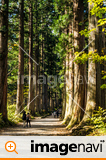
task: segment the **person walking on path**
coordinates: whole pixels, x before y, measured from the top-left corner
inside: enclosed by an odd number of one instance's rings
[[[56,118],[56,111],[53,112],[54,118]]]
[[[28,113],[26,117],[27,125],[28,128],[28,124],[29,122],[29,127],[31,127],[30,120],[31,122],[31,117],[29,113]]]
[[[23,122],[23,127],[25,127],[26,119],[26,112],[24,110],[23,114],[23,118],[22,116]]]

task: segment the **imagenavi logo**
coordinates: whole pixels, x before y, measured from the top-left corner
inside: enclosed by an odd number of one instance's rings
[[[79,144],[73,143],[68,144],[66,143],[67,144],[63,143],[59,144],[53,143],[49,144],[47,143],[41,144],[43,143],[35,143],[34,140],[31,140],[31,152],[53,152],[51,153],[55,152],[59,152],[60,155],[63,156],[67,155],[69,152],[92,152],[90,153],[95,152],[102,152],[103,148],[103,142],[104,144],[105,140],[99,140],[101,141],[97,144],[91,143],[83,144],[85,143],[77,143]]]

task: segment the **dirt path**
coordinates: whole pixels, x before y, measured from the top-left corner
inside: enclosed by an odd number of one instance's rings
[[[6,135],[13,136],[70,136],[70,134],[68,130],[66,130],[65,126],[61,125],[61,121],[58,120],[60,119],[54,118],[50,116],[51,117],[43,118],[44,119],[38,118],[31,121],[31,128],[23,128],[23,123],[21,123],[17,126],[16,127],[12,127],[1,129],[0,134],[1,135],[8,136]]]

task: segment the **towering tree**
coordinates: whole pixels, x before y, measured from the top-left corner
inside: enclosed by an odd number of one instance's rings
[[[23,106],[23,86],[24,86],[22,81],[24,74],[24,51],[23,53],[24,45],[24,0],[20,0],[19,3],[19,47],[20,45],[19,50],[19,61],[18,74],[17,89],[17,102],[16,109],[16,113],[18,113],[22,110]]]
[[[66,80],[67,84],[67,97],[68,97],[67,101],[68,105],[66,107],[65,114],[64,118],[63,123],[68,123],[71,118],[72,114],[72,107],[74,96],[74,67],[73,58],[74,60],[73,53],[73,35],[72,37],[73,29],[73,23],[72,8],[72,1],[69,1],[69,7],[68,11],[69,17],[68,34],[69,34],[68,44],[69,42],[68,47],[68,51],[67,53],[68,57],[67,61],[68,59],[68,65],[67,67],[68,71],[67,82]]]
[[[8,46],[8,5],[9,1],[7,0],[2,0],[0,6],[1,4],[0,13],[0,113],[2,113],[3,119],[7,119],[7,62]]]
[[[75,63],[74,68],[74,95],[73,104],[72,113],[72,117],[67,127],[69,128],[74,126],[75,124],[80,122],[83,116],[84,112],[83,112],[85,105],[85,97],[84,99],[85,93],[85,85],[84,81],[85,71],[85,64],[83,64]],[[84,36],[81,36],[79,32],[83,29],[84,29],[84,24],[80,25],[80,22],[83,22],[84,18],[84,1],[82,0],[78,0],[80,1],[75,0],[73,3],[73,8],[74,20],[73,24],[74,23],[73,33],[74,37],[74,52],[81,52],[83,50],[84,46]]]
[[[97,63],[93,62],[92,58],[93,57],[89,58],[88,71],[88,83],[87,98],[87,103],[85,113],[83,120],[84,121],[85,121],[91,116],[92,116],[93,111],[96,106],[96,64]],[[88,3],[89,7],[89,30],[90,30],[96,27],[95,24],[96,26],[96,19],[95,15],[91,15],[91,11],[94,5],[93,3],[91,4],[92,3]],[[94,53],[95,51],[95,40],[96,42],[95,35],[95,31],[93,31],[90,33],[89,40],[89,44],[90,42],[89,48],[89,52]]]
[[[30,55],[29,60],[29,102],[28,109],[31,110],[31,114],[34,115],[35,111],[34,104],[33,98],[34,100],[34,91],[33,76],[33,59],[32,61],[33,55],[33,10],[32,5],[33,7],[33,3],[34,2],[30,1],[29,8],[29,57]]]
[[[35,101],[35,108],[37,112],[41,111],[39,109],[39,103],[40,105],[39,101],[40,103],[39,92],[39,85],[37,81],[38,81],[39,72],[39,16],[38,11],[39,13],[39,7],[38,0],[36,0],[34,4],[35,11],[34,14],[35,16],[33,18],[35,23],[36,24],[32,26],[34,26],[35,36],[34,34],[35,40],[34,45],[35,43],[35,49],[34,58],[35,60],[38,64],[38,65],[34,63],[34,74],[35,78],[34,83],[34,96],[38,96],[37,95],[39,96],[35,99],[34,103]]]

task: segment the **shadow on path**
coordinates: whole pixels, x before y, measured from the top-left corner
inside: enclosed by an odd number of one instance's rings
[[[66,130],[65,126],[60,123],[62,122],[58,120],[60,119],[54,118],[50,116],[50,117],[45,118],[41,119],[42,118],[37,118],[31,121],[31,128],[27,127],[29,128],[23,128],[23,123],[21,123],[15,127],[11,127],[2,129],[1,128],[0,135],[8,136],[6,135],[13,136],[70,136],[70,134],[68,130]]]

